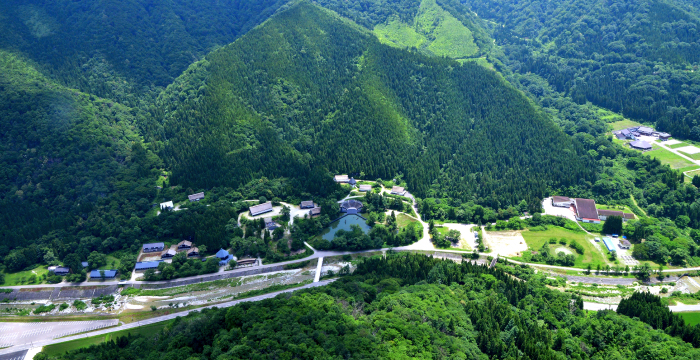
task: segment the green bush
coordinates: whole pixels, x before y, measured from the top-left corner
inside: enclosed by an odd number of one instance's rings
[[[52,310],[56,308],[56,305],[52,304],[48,305],[41,305],[37,308],[33,310],[34,314],[39,314],[52,311]]]
[[[87,307],[86,303],[82,301],[78,300],[75,300],[72,305],[78,310],[81,311],[86,309]]]

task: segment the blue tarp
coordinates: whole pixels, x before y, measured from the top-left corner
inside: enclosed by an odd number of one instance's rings
[[[609,237],[605,237],[604,236],[603,241],[606,247],[609,251],[616,251],[616,249],[612,241]]]

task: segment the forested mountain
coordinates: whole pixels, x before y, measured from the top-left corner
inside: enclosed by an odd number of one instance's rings
[[[9,249],[34,243],[35,239],[54,229],[61,229],[81,223],[85,226],[110,211],[117,209],[122,216],[142,216],[150,207],[150,201],[155,195],[155,173],[161,164],[157,156],[146,149],[134,126],[135,118],[132,109],[107,100],[66,88],[49,80],[15,55],[0,50],[0,149],[0,254],[6,255]],[[41,259],[40,253],[16,265],[20,269]],[[108,222],[119,222],[114,217]]]
[[[228,44],[267,18],[287,0],[104,0],[100,1],[80,0],[8,0],[0,2],[0,48],[20,53],[38,64],[41,70],[56,77],[63,84],[134,107],[139,104],[138,98],[147,93],[153,96],[159,87],[166,87],[191,64],[216,47]]]
[[[689,7],[676,3],[658,0],[609,0],[590,1],[586,0],[524,1],[500,0],[463,0],[481,18],[491,21],[493,36],[504,51],[510,68],[519,73],[535,73],[547,80],[551,86],[580,103],[589,102],[624,114],[631,118],[655,123],[658,128],[677,136],[700,140],[700,120],[698,110],[700,94],[700,77],[697,72],[700,59],[699,25],[698,13]]]
[[[446,58],[430,57],[384,45],[368,32],[319,7],[303,2],[275,16],[234,43],[208,55],[206,60],[194,65],[159,97],[158,108],[162,111],[147,125],[149,141],[157,143],[163,158],[173,171],[172,180],[191,187],[234,186],[261,175],[305,177],[311,168],[385,178],[401,173],[419,196],[437,192],[495,207],[517,204],[522,198],[537,207],[548,186],[557,187],[592,178],[593,174],[573,143],[544,115],[494,72],[469,63],[463,65]]]

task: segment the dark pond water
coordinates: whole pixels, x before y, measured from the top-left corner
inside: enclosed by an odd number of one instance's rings
[[[364,219],[359,216],[355,215],[348,215],[330,224],[329,228],[324,230],[321,235],[324,240],[332,241],[334,237],[336,232],[341,229],[348,231],[351,229],[351,225],[359,225],[364,233],[369,233],[370,227],[366,223]]]

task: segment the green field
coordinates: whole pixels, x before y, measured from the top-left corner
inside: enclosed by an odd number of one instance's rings
[[[402,228],[413,222],[418,222],[418,221],[404,214],[398,214],[396,215],[397,221],[397,227]]]
[[[616,121],[609,124],[609,125],[613,132],[614,131],[621,130],[627,128],[635,126],[639,126],[643,125],[639,123],[631,120],[625,119],[626,120]]]
[[[665,145],[669,148],[671,148],[673,149],[688,146],[689,144],[682,142],[681,143],[673,145]]]
[[[650,151],[643,153],[646,155],[658,159],[661,163],[669,165],[672,169],[678,169],[698,167],[689,160],[683,158],[676,154],[668,150],[661,148],[657,147]]]
[[[600,210],[611,210],[622,211],[628,213],[633,213],[633,212],[628,206],[624,205],[608,205],[596,204],[596,208]]]
[[[45,346],[42,351],[50,357],[54,357],[66,353],[66,352],[83,348],[109,341],[118,337],[125,336],[129,334],[134,335],[146,335],[144,336],[154,335],[164,328],[168,322],[162,322],[158,323],[130,329],[115,332],[103,335],[96,336]]]
[[[545,231],[524,231],[522,234],[529,248],[532,250],[538,251],[549,239],[553,237],[558,239],[565,238],[569,241],[573,239],[583,246],[584,250],[584,254],[580,255],[567,246],[565,247],[571,249],[573,254],[577,256],[574,267],[585,268],[589,263],[595,268],[597,264],[604,265],[607,263],[605,256],[588,240],[594,237],[582,232],[576,232],[558,227],[552,227]],[[557,248],[563,245],[558,244],[550,244],[550,248],[553,252]]]
[[[4,286],[10,286],[19,285],[30,284],[29,279],[34,273],[37,277],[37,281],[32,284],[39,284],[42,282],[38,278],[44,275],[48,275],[48,266],[42,265],[32,270],[22,271],[14,273],[5,273],[5,281]]]
[[[121,263],[120,259],[117,258],[107,254],[106,259],[106,265],[98,268],[100,269],[98,270],[107,270],[118,269]]]
[[[700,324],[700,312],[679,312],[681,313],[676,313],[681,316],[685,322],[686,325],[694,326],[695,325]]]

